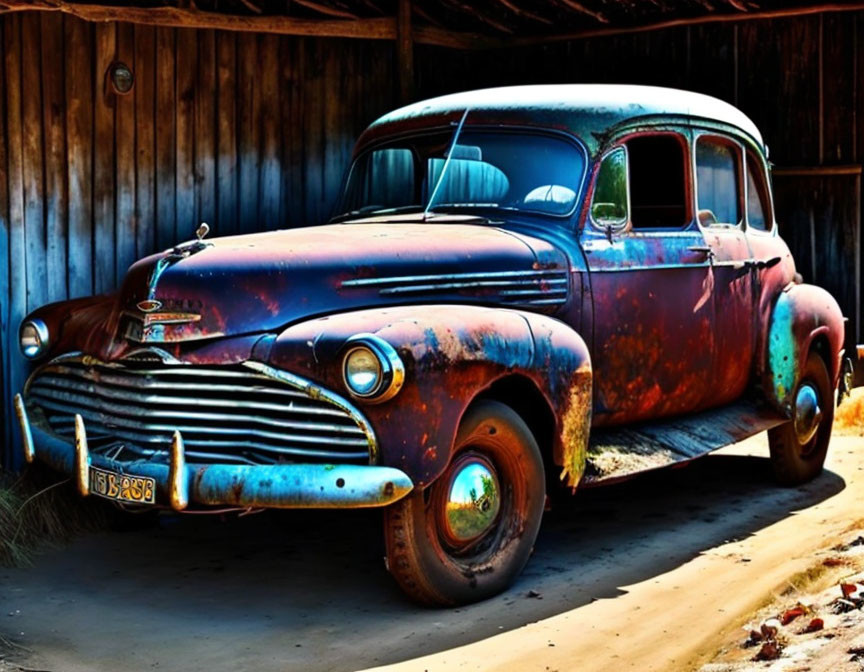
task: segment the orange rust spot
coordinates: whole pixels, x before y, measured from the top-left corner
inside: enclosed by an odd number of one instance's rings
[[[437,446],[431,446],[424,451],[423,459],[426,461],[433,461],[437,459]]]

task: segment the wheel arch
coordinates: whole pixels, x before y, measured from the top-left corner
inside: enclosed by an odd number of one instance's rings
[[[836,387],[839,377],[844,334],[844,320],[841,309],[834,298],[824,289],[813,285],[800,284],[787,286],[778,296],[771,313],[766,342],[765,365],[762,388],[769,403],[786,416],[791,417],[796,389],[810,352],[816,352],[824,361],[829,374],[832,387]]]
[[[514,410],[526,424],[537,442],[546,468],[547,475],[552,473],[562,465],[555,463],[554,447],[557,424],[555,413],[549,401],[534,381],[521,374],[509,374],[497,380],[475,397],[471,403],[487,399],[501,402]]]

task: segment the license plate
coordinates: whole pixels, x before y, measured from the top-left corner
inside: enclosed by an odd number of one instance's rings
[[[155,503],[155,479],[149,477],[125,475],[95,467],[90,467],[90,489],[91,493],[113,500],[150,504]]]

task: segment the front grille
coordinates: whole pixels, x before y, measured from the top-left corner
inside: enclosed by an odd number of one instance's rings
[[[293,375],[256,365],[262,372],[245,367],[209,367],[132,361],[122,364],[96,362],[90,358],[68,358],[51,362],[34,373],[27,390],[27,403],[40,409],[54,433],[74,440],[74,414],[83,416],[92,449],[120,444],[139,457],[166,458],[174,430],[182,432],[188,462],[267,464],[290,462],[314,462],[367,463],[374,460],[374,437],[365,420],[344,400]]]

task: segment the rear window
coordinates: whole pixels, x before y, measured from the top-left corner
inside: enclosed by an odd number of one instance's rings
[[[697,140],[696,152],[697,205],[699,221],[703,226],[722,225],[730,225],[737,226],[741,220],[739,205],[738,155],[736,145],[719,138],[701,137]]]

